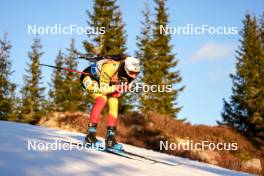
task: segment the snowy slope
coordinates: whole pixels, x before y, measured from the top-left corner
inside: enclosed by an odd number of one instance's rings
[[[48,128],[17,123],[0,121],[0,176],[11,175],[25,175],[29,176],[34,175],[52,175],[56,176],[61,175],[67,176],[92,175],[100,176],[111,175],[129,176],[133,175],[138,176],[146,176],[150,175],[159,176],[190,176],[209,175],[244,176],[249,174],[234,171],[211,165],[203,163],[159,153],[127,145],[123,145],[125,149],[140,154],[165,161],[176,162],[180,163],[180,165],[174,166],[170,166],[162,164],[151,164],[129,159],[98,151],[92,150],[80,150],[74,149],[70,151],[65,150],[53,151],[55,150],[37,151],[28,151],[28,141],[38,141],[44,143],[52,142],[59,139],[63,140],[68,139],[82,139],[84,134],[55,129]]]

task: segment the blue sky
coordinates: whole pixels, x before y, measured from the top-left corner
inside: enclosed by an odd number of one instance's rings
[[[231,81],[228,75],[235,71],[235,50],[238,44],[239,35],[212,35],[208,34],[200,35],[192,35],[174,34],[172,38],[173,51],[179,60],[178,68],[183,78],[182,84],[186,85],[186,89],[179,95],[179,105],[183,107],[179,115],[180,118],[187,118],[188,121],[195,124],[204,124],[215,125],[216,121],[221,119],[220,115],[222,108],[222,98],[228,98],[231,94]],[[15,71],[11,78],[14,81],[21,87],[23,84],[23,75],[25,72],[26,64],[29,60],[27,54],[33,41],[34,35],[28,35],[27,30],[27,25],[50,26],[56,24],[60,24],[66,26],[73,24],[86,27],[87,16],[84,10],[92,10],[92,0],[47,0],[43,1],[27,0],[23,1],[17,0],[1,0],[0,4],[0,33],[9,32],[8,38],[13,46],[11,52],[11,58],[13,62],[13,68]],[[168,0],[167,5],[169,12],[169,26],[183,26],[190,24],[197,26],[205,25],[229,27],[236,26],[239,31],[242,27],[242,20],[246,11],[259,16],[264,8],[264,2],[261,0],[253,0],[249,1],[239,0],[223,0],[219,1],[203,0]],[[136,49],[136,36],[140,33],[142,16],[141,12],[144,8],[144,2],[148,2],[152,11],[154,7],[154,3],[150,0],[119,0],[118,3],[120,5],[124,21],[126,25],[127,41],[128,53],[133,55]],[[67,48],[72,37],[76,38],[76,46],[80,51],[84,51],[81,42],[88,37],[84,35],[64,35],[40,35],[44,53],[41,59],[41,63],[53,64],[58,50]],[[42,68],[43,76],[43,81],[48,88],[47,82],[50,82],[50,75],[52,70],[48,68]],[[80,61],[79,69],[84,69],[87,63]]]

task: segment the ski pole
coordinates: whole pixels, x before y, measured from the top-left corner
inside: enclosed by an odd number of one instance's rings
[[[53,68],[67,71],[76,73],[83,74],[90,76],[92,76],[92,74],[80,71],[68,68],[54,66],[45,64],[40,64],[38,65],[45,66]]]

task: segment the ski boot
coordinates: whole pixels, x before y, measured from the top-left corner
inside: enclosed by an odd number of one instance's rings
[[[85,138],[85,144],[87,144],[91,146],[93,145],[97,146],[100,141],[96,138],[96,132],[97,124],[89,123],[88,128],[88,133]]]
[[[122,150],[122,145],[117,143],[116,138],[115,140],[116,131],[116,127],[108,127],[107,129],[107,133],[105,143],[105,145],[107,149]]]

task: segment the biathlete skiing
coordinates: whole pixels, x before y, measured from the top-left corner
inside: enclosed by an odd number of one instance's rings
[[[138,154],[124,150],[121,144],[118,144],[115,137],[116,135],[116,125],[118,114],[118,99],[132,86],[133,82],[139,73],[140,71],[140,67],[139,60],[135,58],[124,55],[108,56],[103,56],[91,57],[85,54],[81,54],[76,52],[78,54],[78,58],[84,59],[93,62],[85,70],[81,71],[76,70],[68,68],[59,67],[45,64],[40,64],[41,66],[45,66],[53,68],[77,73],[81,74],[80,78],[81,84],[90,97],[94,99],[94,104],[91,110],[90,114],[90,118],[87,131],[87,134],[85,138],[85,143],[76,143],[68,142],[72,144],[90,147],[96,147],[98,150],[114,154],[125,158],[138,160],[144,162],[144,159],[153,164],[159,163],[171,166],[176,166],[180,164],[177,163],[166,162],[154,159]],[[105,139],[105,147],[100,140],[97,140],[96,135],[97,126],[99,122],[101,113],[108,103],[109,108],[108,117],[108,124],[107,131]]]
[[[80,78],[81,84],[88,94],[95,102],[90,112],[90,118],[87,131],[87,135],[84,141],[90,145],[94,144],[98,141],[96,135],[97,126],[100,120],[100,115],[103,110],[108,103],[109,108],[108,115],[108,124],[107,131],[105,139],[105,148],[115,148],[115,145],[118,145],[115,137],[116,135],[116,126],[118,115],[118,100],[128,89],[133,83],[140,71],[140,67],[139,60],[135,58],[124,55],[120,55],[118,56],[114,56],[102,57],[96,62],[92,64],[83,71],[89,74],[82,74]]]

